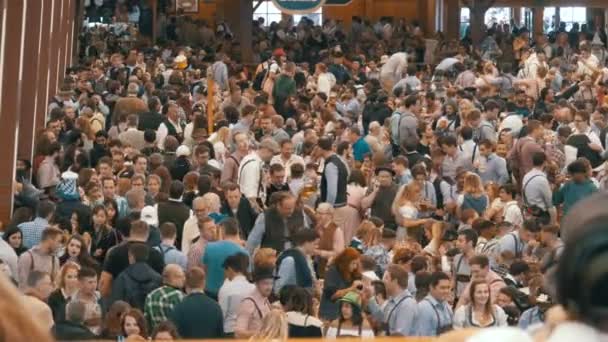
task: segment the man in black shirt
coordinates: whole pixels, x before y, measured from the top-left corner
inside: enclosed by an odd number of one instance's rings
[[[160,113],[161,105],[160,101],[158,97],[151,97],[148,101],[148,105],[149,111],[144,113],[139,114],[138,130],[143,131],[150,129],[151,130],[156,131],[162,122],[164,117]]]
[[[102,296],[107,298],[110,294],[113,280],[117,278],[119,274],[129,266],[129,258],[128,256],[129,246],[135,243],[145,243],[149,235],[149,229],[147,224],[142,221],[138,220],[131,223],[130,234],[126,241],[110,249],[107,253],[100,278],[99,289]],[[156,249],[149,248],[149,257],[146,263],[157,272],[161,274],[165,266],[162,254]]]
[[[266,207],[270,206],[269,202],[272,194],[276,192],[283,191],[290,191],[289,185],[284,182],[285,178],[285,170],[283,166],[279,164],[272,164],[269,169],[270,179],[270,183],[266,191],[267,196],[266,197]]]

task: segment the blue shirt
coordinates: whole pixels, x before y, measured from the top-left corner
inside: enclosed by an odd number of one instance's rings
[[[453,313],[450,307],[444,302],[438,302],[432,295],[427,295],[423,300],[418,303],[418,313],[416,327],[417,336],[436,336],[440,327],[451,326],[453,318]]]
[[[164,259],[165,265],[172,264],[178,264],[185,272],[187,269],[187,256],[182,252],[177,249],[173,246],[170,246],[162,243],[158,246],[155,246],[154,249],[158,250],[162,254]]]
[[[235,254],[240,253],[246,254],[249,257],[249,254],[245,249],[232,241],[221,240],[207,244],[204,254],[202,258],[202,263],[207,267],[206,291],[213,294],[217,295],[218,292],[224,281],[224,271],[223,264],[226,258]]]
[[[354,159],[357,161],[363,161],[364,157],[367,154],[371,154],[372,153],[370,148],[368,144],[364,139],[365,138],[361,137],[353,144],[353,151]]]
[[[538,307],[533,307],[523,312],[518,323],[519,328],[526,330],[527,329],[532,326],[543,322],[540,311]]]
[[[416,301],[409,291],[405,289],[398,295],[389,299],[382,310],[375,301],[371,300],[367,306],[374,318],[388,325],[388,328],[390,335],[410,336],[416,336],[416,323],[418,312],[418,306]]]
[[[23,241],[23,246],[28,249],[32,248],[40,242],[43,230],[50,226],[46,219],[40,217],[36,217],[33,221],[21,223],[17,227],[22,231]]]

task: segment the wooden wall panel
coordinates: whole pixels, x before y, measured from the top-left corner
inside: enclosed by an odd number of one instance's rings
[[[331,19],[343,21],[347,26],[350,26],[353,16],[365,16],[366,2],[365,0],[353,0],[350,4],[343,6],[323,6],[323,19]]]
[[[349,5],[343,6],[323,6],[323,18],[327,19],[342,20],[346,26],[350,26],[353,16],[358,16],[375,21],[384,16],[390,16],[396,18],[405,18],[410,20],[419,19],[418,8],[418,0],[353,0]]]

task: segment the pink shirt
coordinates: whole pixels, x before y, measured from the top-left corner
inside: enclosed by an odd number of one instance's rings
[[[263,296],[257,288],[242,300],[238,308],[237,313],[235,327],[235,334],[237,338],[244,337],[250,337],[241,335],[250,332],[258,332],[262,327],[263,318],[271,311],[271,305],[267,298]]]

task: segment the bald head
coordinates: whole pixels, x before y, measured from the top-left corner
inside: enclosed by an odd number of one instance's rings
[[[177,288],[181,288],[184,286],[185,276],[183,269],[179,265],[175,264],[169,264],[165,266],[162,274],[163,280],[163,284]]]

